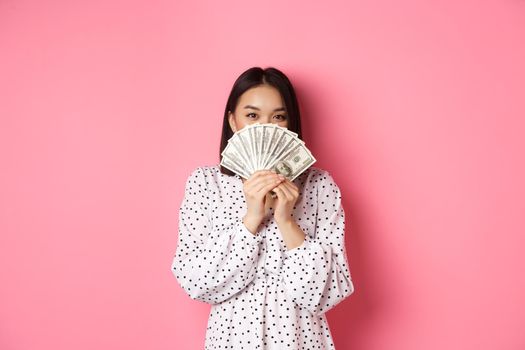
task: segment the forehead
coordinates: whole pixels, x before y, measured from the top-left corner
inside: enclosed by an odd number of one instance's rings
[[[239,99],[238,104],[239,108],[243,109],[245,105],[249,105],[263,109],[267,108],[272,109],[279,107],[284,107],[283,101],[279,91],[275,87],[268,85],[260,85],[249,89],[242,94]]]

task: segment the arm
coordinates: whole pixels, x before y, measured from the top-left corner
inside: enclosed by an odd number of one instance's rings
[[[261,236],[252,234],[245,226],[240,218],[231,223],[212,230],[211,214],[209,210],[208,193],[204,173],[200,167],[192,172],[186,183],[185,195],[179,211],[179,233],[177,250],[172,262],[171,269],[178,282],[188,295],[193,299],[212,304],[221,303],[244,289],[255,277],[255,270]]]
[[[303,243],[295,248],[286,251],[283,266],[283,279],[287,292],[297,304],[305,308],[315,315],[320,315],[331,309],[345,298],[354,292],[354,288],[347,261],[344,242],[345,230],[345,213],[342,206],[340,190],[329,173],[325,172],[319,184],[316,232],[316,236],[313,240],[307,234]]]

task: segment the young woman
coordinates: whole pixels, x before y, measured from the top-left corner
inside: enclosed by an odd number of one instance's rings
[[[217,164],[198,167],[191,172],[185,184],[185,195],[180,208],[178,245],[171,268],[179,284],[191,298],[211,304],[204,349],[335,349],[325,313],[354,292],[344,244],[345,230],[345,217],[339,188],[330,174],[325,170],[312,166],[292,181],[272,171],[260,170],[252,174],[247,180]],[[274,123],[298,134],[302,138],[299,108],[293,87],[288,78],[278,69],[254,67],[242,73],[235,82],[228,99],[224,115],[220,154],[224,149],[233,133],[252,123]],[[275,199],[269,194],[273,190]]]

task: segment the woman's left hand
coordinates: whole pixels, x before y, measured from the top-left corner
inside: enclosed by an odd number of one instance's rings
[[[285,223],[289,221],[293,221],[292,212],[294,208],[296,202],[299,196],[299,191],[297,186],[286,177],[281,183],[272,190],[277,194],[277,198],[275,200],[275,206],[274,217],[277,224]]]

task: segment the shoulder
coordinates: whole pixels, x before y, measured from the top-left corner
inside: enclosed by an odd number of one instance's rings
[[[218,183],[223,176],[229,176],[222,173],[218,164],[209,164],[197,166],[188,171],[187,176],[186,185],[187,187],[191,185],[207,186],[211,183]]]
[[[197,166],[191,169],[188,174],[188,178],[195,177],[199,177],[206,176],[215,175],[220,172],[218,165],[214,165],[208,164],[207,165],[203,165]]]
[[[318,198],[328,196],[326,197],[337,198],[341,197],[341,192],[340,188],[336,182],[330,171],[322,168],[312,166],[308,169],[298,178],[300,183],[297,185],[304,186],[303,189],[306,193],[316,194]]]
[[[318,185],[329,184],[336,185],[333,177],[331,173],[327,170],[322,168],[312,166],[302,175],[305,181],[311,183]]]

